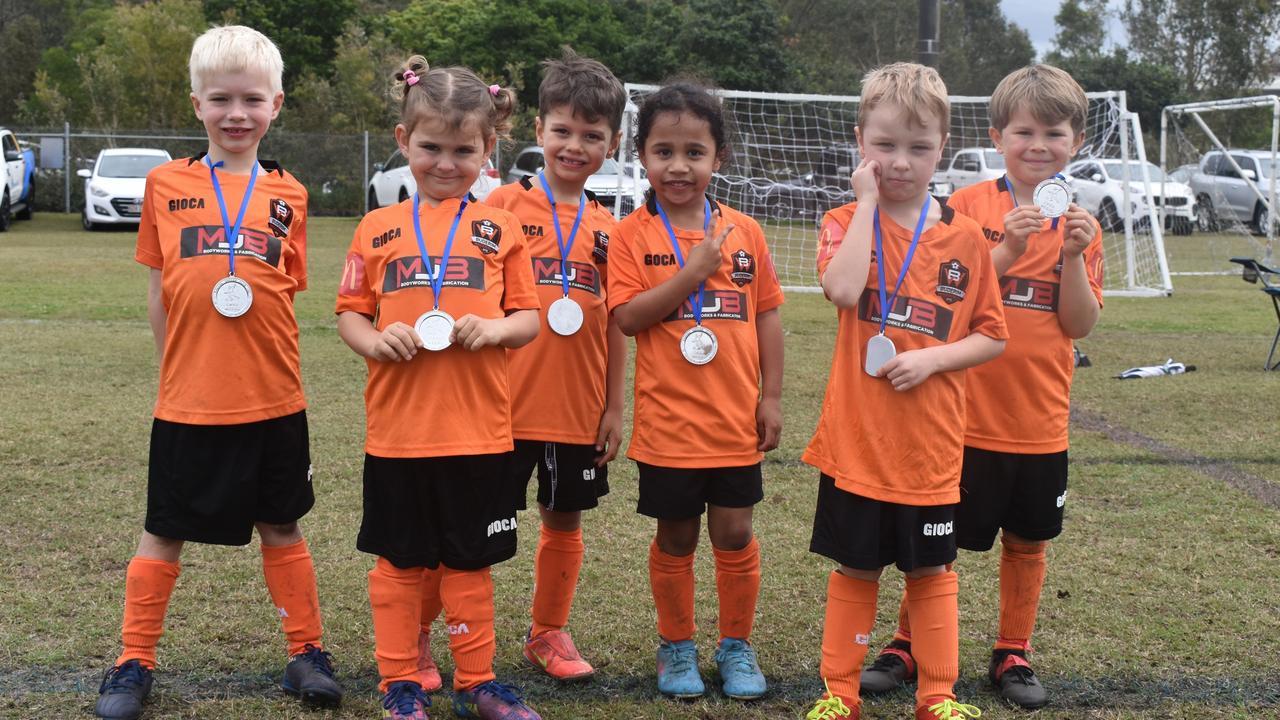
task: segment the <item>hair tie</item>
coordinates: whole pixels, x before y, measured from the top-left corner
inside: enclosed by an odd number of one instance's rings
[[[405,70],[402,74],[404,82],[408,86],[412,86],[418,83],[419,79],[415,72],[411,70]]]
[[[496,97],[500,94],[501,88],[499,84],[493,84],[488,87],[488,90],[491,96]]]

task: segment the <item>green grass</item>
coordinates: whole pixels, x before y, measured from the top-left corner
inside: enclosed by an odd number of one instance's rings
[[[147,437],[156,379],[153,345],[145,318],[146,270],[132,261],[132,233],[83,233],[75,217],[41,214],[0,237],[0,387],[0,498],[6,511],[0,539],[0,718],[88,717],[101,673],[118,651],[124,573],[144,515]],[[1066,533],[1054,544],[1035,643],[1037,668],[1055,699],[1038,718],[1280,718],[1277,564],[1280,553],[1280,511],[1199,472],[1195,465],[1076,429],[1073,435],[1071,492]],[[522,666],[517,643],[525,628],[537,514],[521,515],[521,554],[494,570],[498,617],[498,675],[522,685],[547,720],[587,718],[800,718],[819,691],[818,655],[828,562],[807,552],[817,473],[797,460],[816,423],[834,338],[834,313],[818,294],[794,294],[783,309],[788,348],[782,446],[765,460],[766,499],[756,510],[765,571],[754,640],[774,692],[762,701],[743,706],[717,696],[686,704],[658,698],[653,681],[654,619],[645,558],[653,523],[635,514],[635,470],[628,460],[613,464],[612,494],[586,518],[587,555],[572,621],[577,643],[601,670],[596,681],[562,690]],[[189,545],[160,650],[161,669],[147,718],[375,718],[378,713],[366,576],[373,559],[353,549],[360,515],[363,362],[342,345],[334,329],[332,295],[355,221],[324,218],[311,222],[311,290],[299,296],[303,369],[310,405],[317,505],[303,523],[316,560],[329,646],[349,695],[341,712],[303,713],[273,687],[283,664],[283,642],[254,549]],[[1110,298],[1096,333],[1081,343],[1095,365],[1077,372],[1076,405],[1164,444],[1224,462],[1273,484],[1280,483],[1280,438],[1275,411],[1280,375],[1260,372],[1276,321],[1262,294],[1236,277],[1178,278],[1172,298]],[[961,553],[961,696],[997,720],[1026,715],[1002,706],[982,680],[997,617],[996,555]],[[716,624],[713,570],[705,543],[698,559],[698,638],[708,679]],[[1124,368],[1170,357],[1199,366],[1191,375],[1123,382],[1109,377]],[[887,571],[874,646],[884,643],[891,629],[902,580]],[[910,714],[910,697],[902,693],[866,703],[865,718],[902,718]],[[450,670],[444,634],[436,634],[437,658]],[[441,696],[436,717],[451,717]]]

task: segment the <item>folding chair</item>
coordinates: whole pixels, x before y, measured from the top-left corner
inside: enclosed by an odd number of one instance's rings
[[[1235,257],[1230,261],[1242,265],[1242,277],[1246,282],[1255,283],[1261,283],[1261,290],[1270,297],[1277,317],[1277,331],[1264,367],[1264,371],[1272,371],[1280,369],[1280,360],[1271,362],[1277,351],[1277,346],[1280,342],[1280,271],[1269,267],[1251,258]]]

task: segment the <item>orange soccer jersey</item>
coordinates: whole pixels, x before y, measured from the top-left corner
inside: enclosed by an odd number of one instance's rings
[[[135,253],[137,262],[162,271],[162,295],[167,317],[155,418],[189,424],[220,425],[254,422],[296,413],[306,407],[299,369],[298,330],[293,307],[294,293],[306,288],[306,227],[307,193],[295,178],[275,164],[263,160],[235,246],[235,274],[250,285],[253,295],[252,307],[242,316],[228,319],[217,312],[212,303],[213,285],[229,274],[229,248],[208,165],[199,157],[171,161],[152,170],[147,178]],[[218,172],[218,178],[232,223],[238,211],[250,176]]]
[[[564,295],[561,271],[561,254],[553,222],[559,222],[566,244],[579,208],[557,203],[558,219],[551,218],[551,206],[540,183],[527,177],[519,182],[498,187],[486,199],[484,203],[511,211],[521,222],[542,310],[539,336],[525,347],[507,351],[513,392],[512,425],[514,438],[577,444],[594,444],[605,403],[608,313],[605,302],[605,283],[609,240],[618,222],[588,193],[580,224],[568,257],[569,297],[583,309],[583,325],[574,335],[559,336],[547,325],[546,310]]]
[[[411,361],[382,362],[367,358],[366,415],[366,453],[381,457],[429,457],[499,453],[513,449],[506,349],[495,345],[473,352],[453,345],[439,352],[420,349]],[[411,199],[367,214],[357,228],[345,262],[335,312],[353,311],[370,317],[379,331],[398,320],[412,327],[419,316],[433,308],[431,277],[423,262],[415,234]],[[506,211],[470,201],[461,217],[443,277],[439,307],[456,319],[470,313],[484,318],[502,318],[506,312],[539,307],[519,222]],[[433,208],[423,202],[420,211],[423,240],[433,268],[438,267],[460,200],[450,199]]]
[[[966,394],[967,415],[965,445],[987,450],[1014,453],[1055,453],[1068,449],[1069,395],[1074,366],[1072,341],[1063,331],[1057,319],[1065,221],[1056,230],[1049,227],[1030,236],[1026,251],[999,280],[1010,338],[1001,357],[969,370]],[[992,249],[1004,238],[1003,217],[1015,207],[1003,178],[966,187],[951,197],[950,206],[980,223]],[[1089,283],[1099,304],[1102,300],[1103,264],[1102,236],[1100,228],[1083,255]]]
[[[721,246],[727,260],[706,282],[701,321],[716,334],[719,344],[714,360],[698,367],[683,359],[680,348],[681,335],[694,324],[694,311],[688,299],[661,322],[637,334],[633,432],[627,456],[636,461],[667,467],[694,468],[745,466],[761,461],[754,415],[761,386],[756,317],[783,304],[783,296],[760,225],[749,217],[715,201],[725,221],[737,225]],[[652,200],[619,223],[612,253],[608,301],[611,310],[674,276],[679,269],[670,238]],[[701,231],[674,229],[684,258],[704,236]]]
[[[839,309],[835,352],[818,428],[801,459],[833,478],[840,489],[876,500],[918,506],[949,504],[959,502],[959,475],[963,451],[965,370],[935,374],[913,389],[898,393],[886,379],[869,377],[864,370],[867,340],[878,332],[881,313],[874,251],[866,287],[855,309]],[[995,339],[1005,339],[1007,334],[990,255],[976,223],[943,205],[941,220],[923,233],[900,292],[889,312],[885,332],[899,353],[959,341],[974,331]],[[912,238],[912,228],[903,228],[882,212],[881,220],[887,284],[893,287]],[[818,273],[825,272],[852,219],[856,204],[852,203],[830,211],[824,219],[818,250]]]

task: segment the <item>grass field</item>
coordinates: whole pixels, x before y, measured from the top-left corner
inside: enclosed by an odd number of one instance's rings
[[[1260,371],[1276,322],[1264,295],[1234,276],[1177,278],[1172,298],[1109,299],[1099,327],[1081,345],[1094,364],[1076,375],[1071,488],[1066,532],[1052,547],[1033,659],[1054,700],[1037,718],[1280,718],[1280,374]],[[0,236],[0,499],[0,718],[89,717],[101,673],[118,652],[124,572],[144,519],[147,439],[157,373],[145,309],[146,271],[133,262],[131,232],[83,233],[76,217],[41,214]],[[756,510],[765,571],[754,640],[773,690],[761,701],[742,706],[713,693],[696,702],[668,702],[653,687],[655,632],[645,557],[652,522],[635,514],[635,466],[622,459],[613,465],[612,496],[586,519],[587,556],[571,626],[579,645],[601,671],[593,683],[558,689],[523,666],[517,645],[526,625],[537,514],[521,515],[521,555],[494,570],[498,611],[498,675],[521,685],[547,720],[590,718],[801,718],[819,692],[818,655],[828,561],[807,553],[817,474],[797,459],[815,426],[833,343],[834,313],[818,294],[796,293],[783,309],[788,349],[782,446],[765,460],[766,499]],[[316,559],[329,646],[348,694],[343,709],[328,714],[303,712],[274,687],[283,666],[283,639],[263,583],[257,549],[188,545],[169,614],[148,718],[373,718],[379,716],[366,578],[373,559],[354,550],[360,511],[363,363],[338,340],[331,310],[342,256],[356,221],[322,218],[311,223],[311,290],[298,298],[304,377],[309,399],[317,505],[303,524]],[[1002,705],[983,680],[996,622],[996,554],[961,554],[961,697],[997,720],[1026,715]],[[716,625],[713,571],[705,542],[698,560],[698,639],[708,680]],[[1169,238],[1176,270],[1220,269],[1226,238]],[[1188,375],[1126,382],[1109,378],[1126,367],[1162,362],[1167,356],[1199,367]],[[875,647],[888,639],[902,581],[886,572]],[[864,718],[905,718],[912,704],[905,692],[865,703]],[[437,658],[450,670],[444,634],[436,635]],[[452,717],[441,695],[435,716]]]

